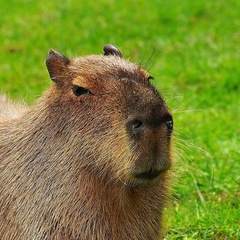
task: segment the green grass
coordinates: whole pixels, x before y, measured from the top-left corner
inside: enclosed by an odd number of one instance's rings
[[[0,81],[1,91],[7,92],[14,98],[22,98],[31,103],[35,99],[49,86],[50,82],[44,62],[50,48],[55,49],[70,57],[96,53],[101,53],[104,43],[113,43],[119,47],[126,57],[145,66],[155,78],[154,82],[167,101],[174,114],[177,155],[179,156],[175,168],[176,174],[172,204],[166,211],[168,231],[165,239],[240,239],[240,231],[240,105],[240,1],[236,0],[208,0],[193,1],[183,0],[133,1],[88,1],[84,3],[74,0],[38,3],[28,0],[10,1],[2,0],[0,4],[0,24],[1,28],[0,43]]]

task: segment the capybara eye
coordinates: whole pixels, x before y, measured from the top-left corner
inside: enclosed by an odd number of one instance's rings
[[[143,125],[143,122],[140,120],[135,120],[131,122],[131,131],[135,134],[139,133]]]
[[[73,85],[72,88],[73,93],[77,96],[83,95],[87,95],[91,94],[90,90],[86,88],[75,85]]]
[[[165,122],[168,128],[168,130],[172,131],[173,129],[173,121],[172,117],[168,117]]]

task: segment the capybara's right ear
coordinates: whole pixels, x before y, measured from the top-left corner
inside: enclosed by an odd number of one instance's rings
[[[105,45],[103,49],[104,51],[104,56],[113,55],[117,56],[121,58],[123,57],[123,56],[120,50],[116,47],[110,44],[106,44],[108,45]]]
[[[49,52],[49,54],[46,60],[46,64],[50,77],[54,82],[59,83],[67,71],[68,71],[67,66],[70,62],[70,60],[66,57],[56,51],[51,49]]]

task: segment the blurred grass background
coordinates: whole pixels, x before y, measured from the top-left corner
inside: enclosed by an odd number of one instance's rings
[[[185,0],[125,1],[104,0],[94,1],[57,1],[1,0],[0,7],[0,43],[0,89],[14,98],[20,98],[31,103],[51,84],[45,65],[45,59],[51,47],[69,57],[74,57],[78,55],[101,54],[103,45],[109,42],[119,47],[126,58],[142,64],[155,78],[154,83],[165,98],[174,115],[175,125],[176,150],[178,157],[175,167],[176,175],[172,203],[166,211],[166,224],[168,228],[165,239],[240,239],[240,98],[240,1],[236,0],[205,0],[193,1]]]

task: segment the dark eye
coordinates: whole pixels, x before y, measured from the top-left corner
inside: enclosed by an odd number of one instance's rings
[[[165,123],[167,126],[169,131],[172,131],[173,129],[173,121],[172,117],[168,117],[165,122]]]
[[[86,88],[75,85],[73,85],[72,88],[73,93],[77,96],[83,95],[87,95],[91,94],[90,90]]]

